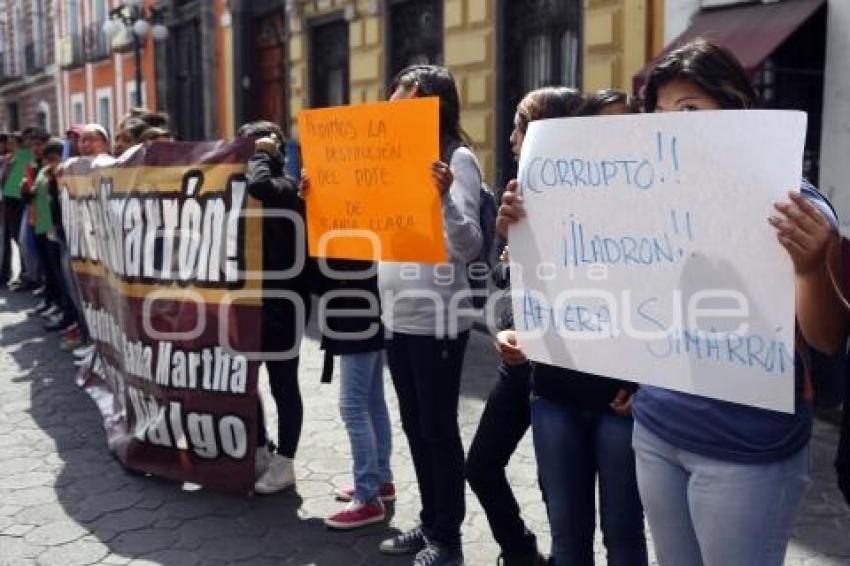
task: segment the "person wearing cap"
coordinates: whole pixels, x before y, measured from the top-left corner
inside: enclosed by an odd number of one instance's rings
[[[110,138],[109,134],[105,128],[99,124],[95,123],[90,123],[85,126],[80,139],[79,147],[81,156],[95,157],[99,155],[110,153]]]
[[[80,140],[85,130],[85,126],[81,124],[73,124],[65,133],[66,142],[62,157],[63,161],[72,157],[80,156]]]

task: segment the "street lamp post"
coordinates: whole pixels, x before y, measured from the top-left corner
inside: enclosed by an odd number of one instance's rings
[[[121,5],[110,11],[108,18],[103,25],[103,33],[110,39],[123,31],[131,33],[133,44],[135,68],[135,103],[137,107],[142,107],[143,103],[142,90],[142,77],[141,50],[147,37],[151,35],[155,41],[164,41],[168,36],[168,29],[162,22],[165,8],[156,6],[145,6],[145,0],[122,0]]]

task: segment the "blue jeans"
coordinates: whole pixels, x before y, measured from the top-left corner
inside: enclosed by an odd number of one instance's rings
[[[353,463],[353,471],[356,499],[363,502],[371,502],[378,498],[380,484],[392,481],[390,462],[392,435],[389,415],[384,396],[383,365],[384,350],[370,352],[340,355],[340,413],[350,440]]]
[[[792,531],[796,514],[809,481],[809,452],[807,447],[784,461],[767,464],[741,464],[716,460],[681,450],[662,440],[640,425],[635,424],[633,440],[640,493],[644,503],[659,563],[663,566],[750,566],[781,566]]]
[[[532,430],[539,475],[551,528],[553,562],[557,566],[594,564],[593,540],[596,522],[596,478],[598,473],[601,525],[609,566],[648,564],[642,508],[637,488],[631,444],[633,420],[607,411],[582,410],[551,402],[537,396],[532,402]]]

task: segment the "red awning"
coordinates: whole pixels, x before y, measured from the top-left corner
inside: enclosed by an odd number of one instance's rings
[[[776,3],[732,6],[718,9],[705,9],[695,15],[688,29],[667,46],[657,60],[676,48],[696,38],[701,37],[715,42],[728,48],[737,56],[748,71],[754,71],[822,6],[826,4],[826,0],[784,0]],[[639,90],[655,61],[651,61],[634,78],[635,92]]]

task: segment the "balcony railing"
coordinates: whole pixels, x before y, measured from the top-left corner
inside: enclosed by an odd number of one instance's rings
[[[5,52],[0,54],[0,84],[2,84],[16,80],[21,78],[21,72],[14,63],[14,59],[11,53]]]
[[[44,46],[33,43],[29,43],[25,45],[24,54],[25,70],[26,74],[36,74],[45,68]]]
[[[58,62],[64,68],[68,68],[80,66],[85,62],[83,51],[83,37],[78,34],[68,34],[58,42]]]
[[[104,59],[109,56],[109,49],[107,39],[102,29],[103,22],[96,22],[88,26],[84,32],[83,45],[86,61],[96,61]]]
[[[0,53],[0,83],[3,83],[13,78],[11,74],[7,68],[7,64],[10,62],[6,54],[7,53]]]

